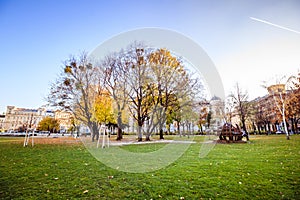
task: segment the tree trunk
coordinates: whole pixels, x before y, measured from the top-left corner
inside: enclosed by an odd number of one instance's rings
[[[270,123],[269,120],[267,125],[269,126],[267,126],[268,130],[268,135],[271,134],[270,128],[271,130],[270,125]]]
[[[90,127],[89,127],[91,132],[92,140],[93,143],[95,141],[95,137],[96,135],[94,131],[93,130],[92,126]]]
[[[117,140],[119,140],[123,139],[122,131],[123,133],[122,128],[123,128],[122,125],[122,112],[119,111],[118,113],[117,120],[118,124],[116,125],[118,125]]]
[[[198,125],[200,126],[200,134],[203,135],[203,129],[202,124]]]
[[[115,140],[122,140],[123,138],[123,134],[121,133],[123,133],[122,129],[118,126],[117,139]]]
[[[164,139],[163,134],[163,125],[164,125],[166,121],[166,117],[164,112],[163,114],[163,109],[161,108],[158,109],[159,117],[158,125],[159,127],[159,135],[161,140]]]
[[[287,124],[286,124],[285,115],[283,114],[283,123],[284,123],[284,128],[286,133],[286,138],[288,140],[291,138],[289,137],[289,133],[287,129]],[[284,112],[283,112],[284,113]]]
[[[189,139],[192,131],[191,130],[191,125],[192,124],[188,123],[188,128],[187,126],[188,130],[188,137]]]
[[[146,141],[150,141],[150,135],[147,134],[145,140]]]
[[[293,117],[289,120],[291,120],[291,129],[292,133],[295,133],[295,119]]]
[[[263,127],[263,129],[266,135],[268,135],[267,130],[267,124],[265,123]]]
[[[96,137],[96,142],[99,138],[99,131],[98,126],[96,122],[92,122],[88,123],[91,125],[89,127],[91,132],[92,138],[92,142],[93,142],[95,141],[95,137]]]
[[[163,134],[163,124],[162,120],[159,120],[159,133],[160,139],[164,139]]]
[[[180,126],[180,122],[178,121],[177,121],[177,126],[178,136],[179,134],[181,138],[182,134],[181,136]]]
[[[300,118],[299,118],[295,120],[295,123],[296,133],[299,133],[298,128],[298,123],[300,119]]]
[[[160,138],[161,140],[164,139],[163,134],[163,129],[160,129],[159,132]]]
[[[246,137],[247,141],[249,141],[249,137],[248,134],[245,123],[245,120],[242,120],[242,127],[243,125],[242,129],[244,130]]]
[[[256,136],[256,126],[254,122],[252,123],[253,129],[253,131]]]
[[[247,135],[248,133],[246,129],[245,120],[242,120],[242,128],[245,132]]]
[[[142,126],[140,125],[138,125],[138,142],[142,141]]]

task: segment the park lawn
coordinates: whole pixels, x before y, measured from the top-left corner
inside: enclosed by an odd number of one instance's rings
[[[0,139],[0,199],[7,199],[184,199],[300,199],[300,135],[292,135],[290,140],[286,140],[284,135],[271,135],[269,136],[252,136],[249,143],[241,144],[217,144],[205,158],[199,158],[199,153],[201,142],[200,136],[196,138],[197,143],[191,145],[181,158],[164,169],[147,173],[126,173],[109,168],[92,157],[82,143],[68,144],[37,144],[33,147],[22,147],[22,138]],[[166,144],[144,144],[142,145],[130,145],[121,147],[130,151],[147,152],[158,149]]]

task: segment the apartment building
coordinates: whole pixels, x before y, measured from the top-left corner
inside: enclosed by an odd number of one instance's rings
[[[55,119],[59,122],[60,126],[60,131],[63,132],[69,131],[68,130],[72,125],[73,114],[69,112],[60,110],[56,110],[58,111],[55,111]]]
[[[5,116],[6,115],[2,114],[0,116],[0,132],[3,132],[4,130],[4,128]]]
[[[7,131],[14,131],[23,130],[27,128],[37,128],[38,123],[45,117],[47,117],[45,116],[54,117],[55,113],[53,111],[45,109],[45,108],[32,109],[28,108],[20,108],[13,106],[7,106],[6,112],[5,119],[3,123],[3,129]]]

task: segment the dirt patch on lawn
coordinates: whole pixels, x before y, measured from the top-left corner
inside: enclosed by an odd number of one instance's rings
[[[44,137],[40,138],[38,137],[36,138],[37,137],[33,138],[34,144],[81,144],[81,140],[79,138],[69,137],[56,137],[58,138],[52,137]],[[28,145],[31,145],[32,141],[32,138],[29,138]]]

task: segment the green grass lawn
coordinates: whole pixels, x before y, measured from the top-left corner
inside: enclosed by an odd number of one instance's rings
[[[161,170],[148,173],[126,173],[109,168],[94,158],[85,148],[83,144],[64,145],[60,144],[37,144],[33,147],[22,147],[23,138],[0,138],[0,199],[184,199],[300,199],[300,135],[293,135],[290,140],[286,140],[284,135],[273,135],[271,136],[252,136],[249,143],[243,144],[217,144],[205,158],[199,158],[201,137],[196,137],[197,144],[192,144],[182,157],[172,164]],[[161,148],[164,144],[144,144],[142,145],[129,145],[121,148],[136,152],[147,152]]]

